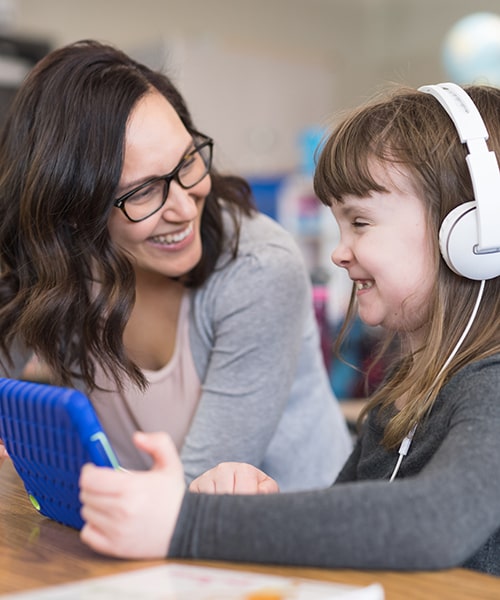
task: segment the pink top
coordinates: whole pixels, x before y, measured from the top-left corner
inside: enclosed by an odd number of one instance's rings
[[[181,301],[174,353],[170,361],[158,371],[142,370],[149,384],[147,390],[143,393],[136,387],[126,382],[124,395],[117,392],[109,378],[100,370],[95,374],[98,385],[113,391],[95,390],[91,395],[92,403],[116,453],[122,466],[129,469],[144,469],[149,467],[151,463],[149,458],[136,450],[131,440],[132,433],[137,430],[149,432],[158,431],[166,431],[171,437],[180,451],[188,431],[201,395],[201,384],[194,365],[189,340],[189,294],[185,293]]]

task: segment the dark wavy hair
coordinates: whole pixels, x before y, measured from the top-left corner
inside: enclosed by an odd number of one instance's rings
[[[0,341],[7,363],[11,363],[11,350],[14,340],[35,352],[49,367],[57,384],[69,385],[79,377],[90,390],[95,386],[95,364],[99,363],[119,385],[125,373],[142,388],[146,384],[140,369],[126,356],[123,345],[123,332],[135,300],[135,276],[130,260],[110,239],[107,226],[122,168],[127,119],[138,100],[154,87],[170,102],[190,134],[197,133],[185,102],[171,80],[165,75],[137,62],[118,49],[92,40],[84,40],[52,51],[31,70],[16,96],[8,113],[0,140]],[[240,216],[254,211],[249,185],[239,177],[220,174],[211,169],[212,187],[201,218],[202,259],[185,278],[185,286],[198,287],[212,274],[227,242],[234,259],[238,246]],[[235,234],[230,241],[225,238],[221,198],[233,221]]]
[[[369,401],[361,417],[373,408],[390,409],[398,399],[409,398],[404,408],[392,417],[385,431],[384,445],[396,448],[415,423],[422,421],[429,413],[440,389],[452,375],[469,363],[500,352],[500,276],[486,281],[483,298],[473,325],[453,360],[443,369],[449,355],[464,331],[478,294],[480,282],[457,275],[448,268],[440,254],[438,240],[439,228],[446,215],[459,204],[475,199],[471,178],[465,159],[467,152],[450,117],[433,96],[411,89],[398,87],[373,99],[344,117],[335,127],[323,146],[315,173],[314,186],[316,193],[323,203],[329,206],[342,200],[347,194],[365,198],[373,191],[382,192],[387,191],[374,175],[372,167],[374,162],[380,165],[395,164],[405,169],[425,208],[438,276],[428,310],[427,336],[424,346],[411,352],[403,331],[398,334],[401,350],[397,365]],[[488,145],[500,159],[500,89],[484,86],[466,87],[483,118],[490,135]],[[353,292],[341,338],[341,342],[357,312],[356,296]],[[379,356],[394,343],[390,331]]]

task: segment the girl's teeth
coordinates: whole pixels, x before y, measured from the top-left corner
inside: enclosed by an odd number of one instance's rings
[[[356,283],[356,288],[359,290],[368,289],[372,287],[373,283],[374,282],[364,281],[359,281],[357,282]]]

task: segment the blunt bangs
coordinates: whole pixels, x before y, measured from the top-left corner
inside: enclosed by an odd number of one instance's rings
[[[388,149],[392,144],[388,143],[387,121],[382,122],[372,110],[359,111],[335,129],[324,145],[319,157],[314,177],[314,191],[323,204],[331,206],[334,201],[339,202],[345,195],[366,196],[372,191],[381,192],[387,191],[385,187],[375,179],[371,171],[373,161],[382,162],[390,160],[394,161],[393,153],[388,154]]]

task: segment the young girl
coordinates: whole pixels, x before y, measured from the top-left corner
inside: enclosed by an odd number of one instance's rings
[[[459,565],[500,575],[500,322],[500,259],[498,247],[486,247],[477,229],[479,206],[487,211],[483,193],[492,191],[497,221],[500,214],[500,179],[496,158],[488,152],[481,127],[467,127],[463,145],[450,116],[433,95],[444,91],[440,86],[421,91],[401,89],[356,111],[339,124],[324,145],[315,174],[315,190],[323,202],[331,206],[342,238],[331,259],[347,270],[355,288],[353,301],[363,321],[399,337],[401,353],[370,403],[356,447],[332,488],[289,494],[212,495],[192,491],[241,492],[276,492],[274,482],[248,465],[224,464],[201,477],[185,493],[180,464],[166,436],[137,437],[137,443],[154,455],[155,468],[149,473],[121,473],[86,465],[80,478],[85,524],[81,539],[100,552],[125,557],[167,556],[365,569],[440,569]],[[500,89],[471,86],[468,91],[489,130],[488,148],[500,156]],[[464,204],[472,217],[472,239],[461,234],[457,238],[442,229],[443,260],[437,239],[441,224],[451,210]],[[472,110],[467,94],[448,86],[448,100],[466,121]],[[474,265],[461,274],[453,244]]]
[[[33,69],[14,100],[0,143],[0,348],[12,357],[24,346],[48,366],[53,383],[81,387],[88,393],[123,467],[131,469],[148,469],[151,459],[131,443],[134,430],[168,432],[181,454],[187,482],[225,459],[249,462],[270,472],[284,490],[324,486],[340,469],[350,450],[350,437],[324,368],[313,309],[311,284],[299,250],[283,229],[253,208],[248,185],[238,177],[221,175],[212,167],[213,140],[197,130],[179,92],[165,75],[151,70],[112,47],[89,41],[54,50]],[[5,364],[10,375],[19,375],[24,364],[18,360],[17,372]]]

